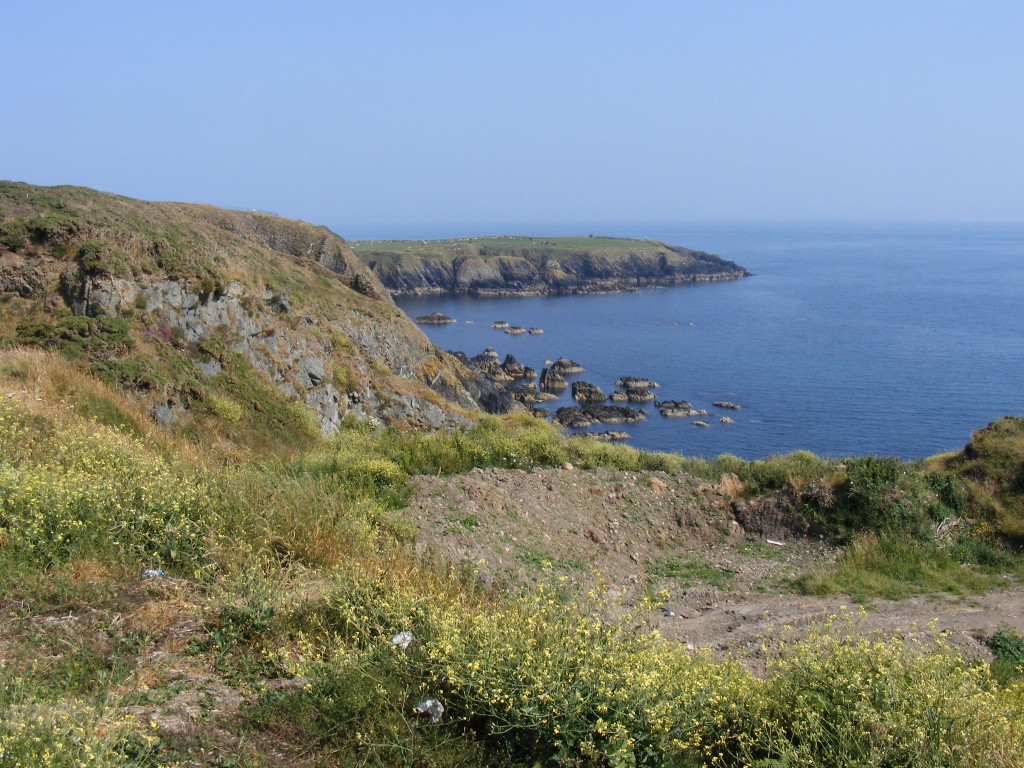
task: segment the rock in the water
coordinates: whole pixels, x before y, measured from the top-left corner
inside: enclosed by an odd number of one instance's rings
[[[723,416],[719,418],[720,423],[727,424],[731,424],[735,423],[734,419],[731,418],[727,416]]]
[[[506,329],[509,327],[509,323],[507,321],[499,320],[492,323],[490,327],[496,329]]]
[[[713,401],[713,406],[721,408],[736,410],[740,410],[743,406],[727,401]]]
[[[682,400],[672,401],[674,400],[666,400],[654,403],[655,407],[669,409],[683,409],[688,410],[692,408],[692,404],[688,401]]]
[[[628,402],[628,396],[626,392],[619,391],[615,391],[610,394],[609,399],[613,402]]]
[[[696,427],[706,428],[709,427],[709,424],[703,421],[696,421],[692,423]]]
[[[416,324],[437,325],[451,324],[456,322],[456,320],[440,312],[434,312],[426,315],[418,316],[415,320]]]
[[[575,433],[569,437],[592,439],[601,442],[615,442],[629,439],[630,435],[625,431],[608,430],[601,432],[589,432]]]
[[[532,335],[542,335],[545,331],[541,328],[537,327],[532,327],[527,331]]]
[[[578,362],[565,358],[559,358],[551,365],[551,369],[564,376],[565,375],[580,373],[586,371]]]
[[[516,379],[525,378],[525,366],[521,363],[511,354],[507,354],[501,365],[502,369],[509,375]]]
[[[626,407],[591,404],[580,406],[570,406],[557,409],[552,419],[554,423],[573,428],[587,428],[598,423],[635,423],[643,420],[647,417],[644,411]]]
[[[700,412],[691,408],[667,407],[660,408],[661,415],[669,418],[686,417],[696,417],[701,415]]]
[[[627,388],[626,393],[628,402],[639,403],[653,401],[655,398],[654,394],[648,389],[643,388]]]
[[[543,368],[539,381],[540,388],[544,391],[552,392],[567,389],[568,385],[563,376],[552,368]]]
[[[661,385],[647,378],[641,377],[626,376],[618,379],[615,386],[626,389],[637,388],[649,389],[652,388],[657,388]]]
[[[602,403],[606,398],[604,393],[598,386],[582,381],[577,381],[572,383],[572,395],[573,399],[579,402],[590,403]]]

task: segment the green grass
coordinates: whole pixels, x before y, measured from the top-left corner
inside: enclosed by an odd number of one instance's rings
[[[657,578],[674,580],[679,588],[686,588],[702,584],[728,591],[732,585],[733,573],[719,568],[708,562],[696,559],[687,559],[677,556],[667,556],[648,561],[647,568],[648,579]]]
[[[998,574],[991,569],[976,567],[953,556],[951,552],[932,543],[894,534],[862,534],[843,550],[835,564],[821,567],[796,579],[796,586],[805,593],[817,595],[848,594],[856,601],[865,601],[875,597],[898,600],[915,594],[945,592],[962,595],[979,593],[1002,582]]]
[[[1003,684],[1011,684],[1024,679],[1024,638],[1012,629],[1000,628],[986,641],[995,658],[992,667],[993,676]]]

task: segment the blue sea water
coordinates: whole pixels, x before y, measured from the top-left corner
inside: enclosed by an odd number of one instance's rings
[[[456,324],[423,328],[437,346],[474,355],[489,346],[537,369],[562,355],[578,361],[587,369],[579,377],[610,391],[620,375],[646,376],[659,382],[658,399],[687,400],[714,413],[706,430],[692,426],[693,419],[666,419],[649,403],[647,421],[625,427],[635,447],[709,457],[726,452],[749,458],[803,449],[827,456],[875,454],[917,458],[961,447],[976,429],[1005,414],[1024,414],[1024,225],[880,224],[821,224],[609,225],[598,228],[521,227],[509,234],[553,235],[586,232],[654,239],[716,253],[748,268],[754,275],[738,281],[589,296],[479,299],[464,297],[406,298],[397,303],[412,317],[437,310],[458,319]],[[542,326],[544,336],[509,336],[488,326],[499,318],[523,327]],[[478,227],[415,232],[417,238],[484,234]],[[711,406],[716,399],[742,404],[740,412],[720,411]],[[572,403],[568,392],[549,409]],[[735,424],[720,424],[719,415],[731,415]]]

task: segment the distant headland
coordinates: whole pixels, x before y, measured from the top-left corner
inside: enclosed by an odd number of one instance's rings
[[[348,242],[356,256],[375,273],[393,295],[466,294],[485,296],[525,296],[600,293],[688,283],[739,279],[749,275],[749,270],[715,255],[657,241],[593,236],[574,237],[487,236],[437,240],[369,240]]]

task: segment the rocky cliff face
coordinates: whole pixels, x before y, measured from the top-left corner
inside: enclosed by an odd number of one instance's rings
[[[482,403],[502,409],[493,384],[482,380],[453,357],[437,350],[417,327],[396,308],[379,280],[355,258],[345,242],[325,229],[272,216],[186,205],[148,203],[77,188],[44,188],[0,182],[0,343],[44,343],[87,352],[82,363],[113,377],[151,404],[154,416],[168,424],[188,421],[190,407],[203,405],[204,381],[221,382],[229,353],[237,355],[287,400],[306,406],[325,435],[336,433],[345,415],[413,427],[438,428],[469,424]],[[75,318],[119,318],[128,340],[115,348],[96,344],[95,330],[71,321]],[[225,390],[242,403],[253,398]]]
[[[372,247],[357,243],[356,253],[392,294],[462,293],[499,296],[593,293],[695,282],[738,279],[749,274],[744,268],[711,254],[651,241],[623,241],[610,247],[581,248],[573,238],[573,245],[562,245],[559,239],[548,240],[539,245],[503,245],[500,238],[479,238],[466,241],[420,241],[415,249],[401,241],[375,243]]]

